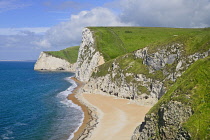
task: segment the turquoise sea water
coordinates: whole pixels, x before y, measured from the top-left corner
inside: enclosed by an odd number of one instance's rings
[[[76,106],[66,99],[67,95],[76,87],[76,84],[68,78],[74,75],[73,73],[65,72],[41,72],[33,70],[34,62],[0,62],[0,140],[66,140],[71,138],[73,133],[78,127],[80,125],[83,118],[83,114],[80,107]]]

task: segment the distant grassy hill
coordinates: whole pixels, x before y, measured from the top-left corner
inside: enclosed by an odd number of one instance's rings
[[[70,47],[63,50],[57,51],[46,51],[45,53],[49,54],[56,57],[61,58],[66,60],[72,64],[72,63],[76,63],[78,55],[79,47],[80,46],[73,46],[75,47]]]
[[[150,51],[154,51],[157,47],[175,42],[179,42],[184,44],[187,53],[191,54],[195,52],[206,50],[209,48],[210,44],[210,28],[193,28],[195,29],[189,28],[173,28],[151,27],[87,27],[90,29],[94,32],[94,36],[96,41],[96,46],[98,50],[102,53],[106,61],[108,61],[124,54],[135,51],[135,50],[143,48],[147,46],[150,46]]]

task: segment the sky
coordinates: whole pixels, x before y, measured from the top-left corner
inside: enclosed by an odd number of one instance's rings
[[[42,51],[55,51],[78,45],[81,43],[82,31],[83,28],[89,26],[135,26],[158,27],[192,28],[199,28],[210,27],[210,0],[0,0],[0,60],[36,60]]]

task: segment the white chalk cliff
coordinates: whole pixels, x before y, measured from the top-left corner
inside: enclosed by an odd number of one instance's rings
[[[71,64],[67,61],[63,59],[55,57],[51,55],[44,52],[41,52],[41,53],[34,67],[34,70],[53,70],[51,71],[58,70],[73,71],[75,71],[75,64]]]
[[[92,32],[87,28],[84,28],[82,34],[82,42],[80,46],[80,48],[78,54],[77,64],[76,73],[76,78],[81,81],[86,82],[89,80],[94,70],[100,65],[104,63],[104,61],[103,57],[100,52],[96,50],[96,46],[95,46]]]

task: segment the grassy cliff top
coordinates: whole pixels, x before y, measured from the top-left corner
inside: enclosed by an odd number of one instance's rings
[[[190,67],[181,77],[177,79],[177,80],[167,93],[164,95],[162,97],[155,106],[153,106],[149,112],[149,114],[152,113],[158,114],[158,110],[162,104],[167,104],[170,100],[181,102],[187,106],[191,106],[193,110],[193,114],[183,125],[190,133],[191,134],[193,139],[206,139],[210,138],[210,105],[210,72],[210,57],[206,57],[208,58],[201,59],[197,61],[192,65]]]
[[[58,58],[64,59],[73,64],[74,63],[76,63],[78,55],[79,47],[80,46],[73,46],[75,47],[71,47],[58,51],[48,51],[44,52]]]
[[[165,45],[175,42],[178,43],[183,43],[187,52],[193,54],[191,53],[198,52],[200,48],[201,50],[210,48],[210,28],[174,28],[152,27],[88,27],[89,29],[93,31],[95,40],[96,40],[95,44],[97,49],[102,53],[106,61],[108,61],[117,57],[136,50],[149,46],[151,51],[155,50],[158,46]]]

